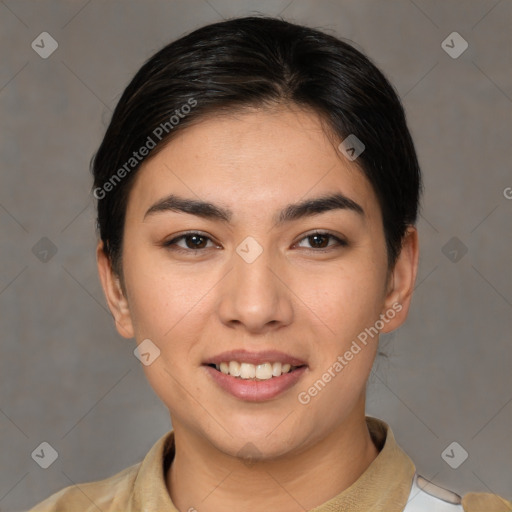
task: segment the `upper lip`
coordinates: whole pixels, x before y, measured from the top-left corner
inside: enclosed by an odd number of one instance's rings
[[[256,365],[271,362],[269,363],[279,362],[293,366],[302,366],[307,364],[304,360],[282,352],[274,350],[268,350],[256,352],[252,352],[245,350],[232,350],[230,351],[225,351],[206,360],[202,363],[206,365],[213,364],[219,364],[223,362],[228,362],[233,361],[249,363]]]

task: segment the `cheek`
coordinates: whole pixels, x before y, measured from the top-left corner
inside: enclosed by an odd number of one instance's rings
[[[366,383],[374,361],[378,346],[378,333],[373,329],[380,315],[382,303],[381,299],[382,293],[379,278],[379,273],[365,266],[360,269],[353,265],[350,271],[344,270],[331,274],[329,278],[314,280],[323,287],[317,287],[315,293],[311,293],[305,301],[315,305],[312,309],[321,319],[320,327],[312,331],[315,343],[318,347],[311,362],[311,374],[300,390],[299,403],[314,411],[313,417],[321,416],[326,425],[337,423],[356,405],[366,388]]]
[[[204,337],[207,322],[211,315],[211,294],[205,295],[213,286],[216,280],[214,275],[196,272],[176,266],[162,265],[162,258],[154,258],[154,252],[141,250],[131,250],[125,261],[127,283],[129,283],[130,311],[137,342],[149,338],[160,351],[154,362],[143,368],[147,378],[154,391],[164,403],[173,404],[173,408],[186,403],[180,385],[185,385],[188,391],[194,393],[195,380],[190,380],[190,367],[199,364],[201,356],[200,344]]]
[[[189,379],[189,366],[193,364],[194,359],[191,354],[201,337],[201,333],[204,329],[204,305],[201,301],[204,291],[198,283],[194,283],[195,278],[180,272],[169,272],[155,266],[148,265],[146,271],[136,270],[142,268],[133,256],[130,277],[130,309],[137,342],[148,338],[158,347],[159,355],[150,365],[143,365],[143,370],[149,383],[156,394],[165,404],[172,404],[173,410],[190,407],[186,397],[191,393],[195,395],[194,382]],[[183,385],[188,392],[183,392]]]
[[[140,336],[158,339],[168,344],[172,339],[175,331],[180,329],[189,313],[197,313],[197,306],[201,300],[204,285],[196,275],[187,271],[181,271],[179,267],[173,268],[162,268],[161,259],[154,258],[154,252],[142,250],[126,249],[125,270],[126,280],[129,285],[129,293],[130,311],[136,330]]]
[[[328,271],[324,270],[317,272],[303,273],[309,277],[301,277],[293,289],[298,290],[297,294],[323,322],[324,331],[337,339],[355,335],[369,323],[373,324],[378,317],[383,303],[383,286],[384,278],[379,271],[377,266],[367,265],[362,262],[349,264],[347,260],[342,264],[331,267]]]
[[[298,294],[316,315],[308,315],[317,327],[310,331],[318,350],[313,352],[310,378],[302,389],[305,401],[310,400],[313,407],[319,410],[326,420],[339,418],[341,411],[350,409],[364,392],[366,381],[371,370],[378,346],[378,335],[374,326],[382,311],[385,268],[371,263],[372,258],[355,257],[348,258],[327,273],[322,272],[303,274],[308,276],[306,280],[302,279],[302,287],[298,289]]]

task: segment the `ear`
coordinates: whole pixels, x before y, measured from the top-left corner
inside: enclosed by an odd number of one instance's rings
[[[122,288],[119,277],[113,272],[110,260],[104,252],[103,247],[103,242],[100,240],[97,246],[96,255],[99,275],[103,290],[111,313],[114,319],[118,333],[125,338],[134,338],[134,331],[129,308],[128,303]]]
[[[411,301],[418,268],[419,254],[419,242],[417,229],[413,226],[409,226],[404,236],[401,250],[394,267],[389,277],[383,313],[388,319],[384,327],[381,332],[390,332],[397,328],[404,323],[408,313]]]

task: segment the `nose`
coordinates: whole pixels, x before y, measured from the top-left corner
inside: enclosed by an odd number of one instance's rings
[[[242,246],[239,251],[233,255],[231,270],[220,283],[220,300],[218,304],[218,313],[221,320],[224,324],[232,328],[242,329],[253,334],[264,334],[290,324],[293,320],[294,310],[292,300],[293,293],[286,284],[285,272],[282,266],[284,262],[280,262],[277,255],[272,255],[270,250],[265,250],[258,244],[260,253],[254,258],[254,241],[252,245]],[[244,249],[249,249],[244,254]]]

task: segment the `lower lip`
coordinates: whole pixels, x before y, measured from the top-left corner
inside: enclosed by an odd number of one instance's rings
[[[274,398],[295,385],[304,374],[307,369],[306,365],[295,370],[267,380],[258,381],[238,378],[223,373],[210,366],[203,366],[209,374],[220,387],[235,397],[243,400],[257,402],[269,400]]]

